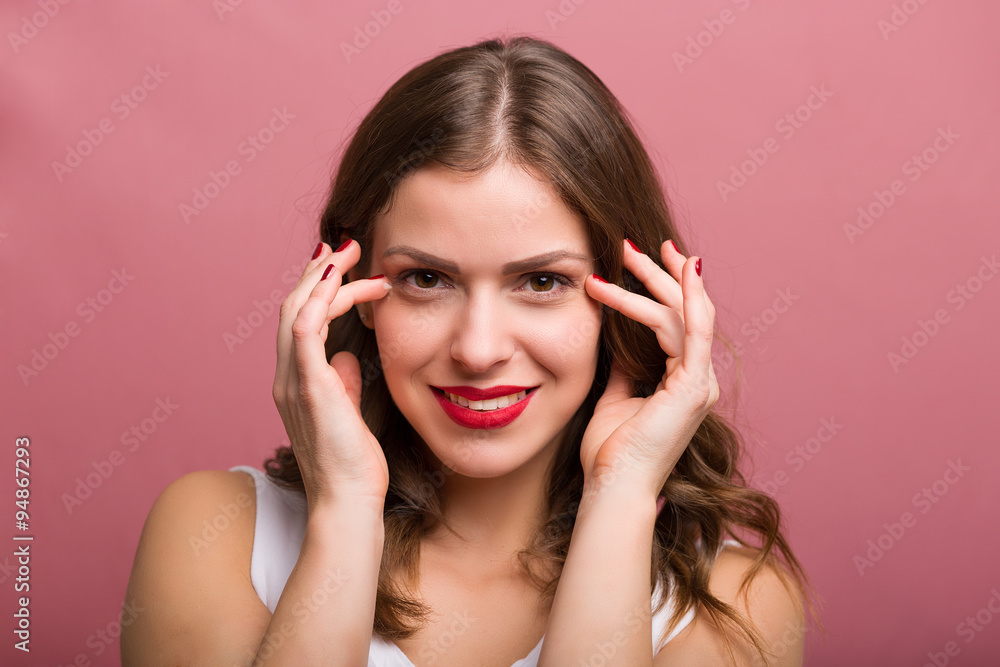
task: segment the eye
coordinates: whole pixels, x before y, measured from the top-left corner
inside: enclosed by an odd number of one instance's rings
[[[436,275],[428,272],[419,272],[414,274],[414,281],[417,286],[423,288],[431,288],[437,283],[438,279]]]
[[[539,292],[545,292],[553,290],[556,280],[552,274],[539,274],[531,277],[527,282],[527,284],[532,291]]]
[[[429,289],[435,287],[440,281],[440,279],[436,273],[429,271],[416,271],[407,276],[412,279],[412,284],[422,289]]]

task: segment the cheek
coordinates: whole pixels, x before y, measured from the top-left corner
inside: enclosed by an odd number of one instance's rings
[[[600,309],[585,307],[539,319],[530,325],[529,334],[535,357],[554,370],[558,370],[565,374],[593,374],[596,363],[601,321]]]
[[[415,305],[407,303],[400,299],[390,300],[391,294],[384,299],[373,303],[373,315],[376,337],[382,365],[387,374],[387,381],[391,382],[392,369],[409,370],[426,363],[444,342],[446,327],[441,326],[442,318],[446,317],[443,308],[432,303]]]

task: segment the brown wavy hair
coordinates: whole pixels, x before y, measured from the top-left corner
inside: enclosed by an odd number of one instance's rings
[[[660,245],[671,238],[682,254],[689,255],[674,226],[655,170],[623,107],[601,80],[582,63],[549,42],[525,35],[485,41],[449,51],[418,65],[393,84],[360,123],[342,156],[320,222],[320,239],[335,248],[345,236],[360,241],[362,255],[355,271],[367,277],[376,217],[390,209],[397,184],[424,164],[438,164],[460,172],[477,173],[502,160],[526,167],[550,182],[567,206],[585,220],[598,274],[636,293],[650,294],[623,266],[622,240],[627,237],[661,266]],[[668,633],[691,605],[701,604],[720,628],[726,622],[745,634],[767,664],[765,642],[743,613],[713,596],[708,587],[710,573],[721,542],[730,535],[749,547],[733,528],[759,536],[756,559],[742,582],[741,593],[764,565],[778,565],[779,573],[811,591],[806,575],[783,536],[779,506],[770,496],[749,487],[737,467],[742,449],[738,433],[713,411],[704,420],[662,489],[667,503],[654,524],[651,596],[657,582],[674,576],[676,609],[669,622]],[[385,539],[376,600],[374,632],[385,639],[408,638],[427,620],[428,607],[408,595],[392,574],[398,567],[416,579],[421,538],[438,525],[446,525],[441,502],[442,473],[429,466],[411,426],[395,406],[384,380],[374,334],[353,310],[332,322],[326,345],[327,359],[342,349],[356,354],[361,364],[363,384],[361,410],[366,423],[382,445],[391,475],[384,508]],[[650,329],[610,309],[605,309],[599,344],[598,368],[589,394],[571,421],[568,435],[558,451],[547,481],[548,515],[532,542],[519,552],[520,564],[543,598],[551,604],[568,551],[584,481],[579,451],[580,439],[607,380],[612,356],[632,380],[635,395],[650,396],[663,374],[666,356]],[[266,472],[277,484],[303,491],[301,476],[291,447],[283,446],[264,465]],[[511,224],[531,224],[530,215]]]

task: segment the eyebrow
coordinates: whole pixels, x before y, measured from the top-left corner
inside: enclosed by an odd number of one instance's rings
[[[559,260],[570,259],[585,262],[590,261],[588,257],[568,250],[557,250],[502,265],[502,270],[505,275],[527,272],[541,268]],[[383,254],[383,259],[393,255],[405,255],[428,267],[450,273],[460,273],[458,265],[431,254],[407,245],[398,245],[387,249]]]

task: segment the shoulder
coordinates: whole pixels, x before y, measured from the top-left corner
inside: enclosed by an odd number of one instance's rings
[[[745,547],[726,546],[720,553],[710,575],[709,590],[717,598],[748,618],[774,655],[772,666],[801,665],[806,625],[801,591],[793,577],[778,563],[766,563],[741,590],[744,580],[750,573],[759,552]],[[729,623],[720,629],[706,610],[699,607],[692,622],[655,656],[654,665],[682,664],[695,666],[732,664],[724,637],[728,636],[739,667],[760,664],[760,659],[752,643]]]
[[[147,522],[160,520],[169,523],[173,520],[183,521],[185,517],[189,519],[206,519],[217,527],[222,524],[246,525],[248,517],[252,526],[256,503],[255,479],[247,472],[222,470],[199,470],[187,473],[169,483],[161,492],[151,508]],[[225,517],[225,522],[215,517],[220,514]]]
[[[253,477],[240,471],[202,470],[185,474],[166,485],[155,500],[145,521],[136,551],[126,594],[126,602],[139,612],[127,628],[123,622],[121,644],[123,655],[135,660],[157,647],[167,646],[176,634],[198,637],[192,644],[206,647],[231,645],[233,638],[248,630],[217,621],[225,600],[225,613],[241,612],[254,632],[261,623],[266,627],[266,609],[257,597],[249,577],[254,527],[256,494]],[[177,652],[191,647],[175,646]]]

